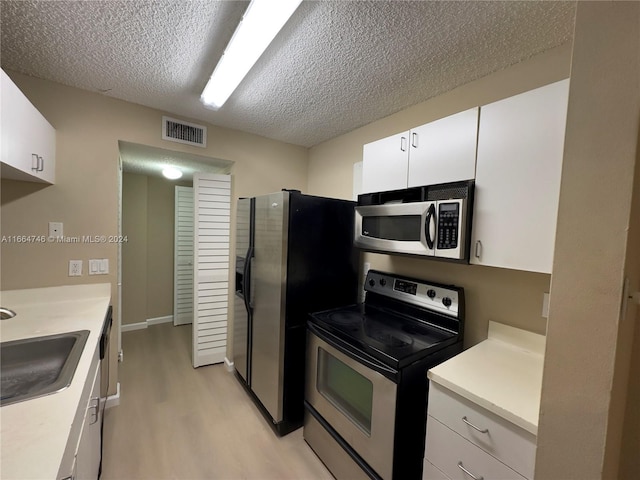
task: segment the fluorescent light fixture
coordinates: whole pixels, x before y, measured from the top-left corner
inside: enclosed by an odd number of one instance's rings
[[[216,109],[220,108],[226,101],[303,0],[252,0],[231,39],[203,92],[201,96],[202,102]]]
[[[162,171],[163,176],[164,176],[168,179],[174,180],[177,179],[181,178],[183,174],[180,170],[174,167],[165,167]]]

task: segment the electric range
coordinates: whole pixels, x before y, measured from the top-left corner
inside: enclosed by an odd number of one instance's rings
[[[379,479],[417,479],[421,477],[424,448],[428,382],[427,370],[462,351],[464,319],[464,290],[460,287],[421,280],[378,271],[369,270],[365,285],[366,297],[363,303],[313,313],[308,318],[304,438],[338,479],[368,478]]]

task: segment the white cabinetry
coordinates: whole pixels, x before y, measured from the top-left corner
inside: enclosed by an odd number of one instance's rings
[[[426,475],[432,466],[450,479],[465,479],[474,477],[489,479],[533,479],[536,445],[535,436],[439,385],[431,381],[429,396],[425,461],[432,465],[424,469],[423,479],[432,480]]]
[[[408,158],[409,153],[408,144],[409,131],[407,131],[366,144],[363,148],[363,165],[362,192],[366,193],[407,188]]]
[[[478,109],[477,107],[365,145],[363,149],[363,174],[362,189],[363,193],[401,189],[410,187],[473,179],[475,175],[476,150],[478,126]]]
[[[408,187],[445,183],[475,178],[476,154],[478,126],[478,108],[476,107],[415,128],[411,130],[408,175]]]
[[[534,478],[537,434],[544,358],[545,340],[544,336],[494,322],[489,322],[488,339],[427,371],[430,380],[423,480],[470,480],[481,477],[487,480],[518,480]]]
[[[55,183],[55,130],[9,78],[4,71],[0,71],[1,85],[0,121],[1,125],[1,178],[48,183]]]
[[[551,273],[554,247],[568,98],[569,80],[564,80],[481,107],[478,140],[471,263],[491,266],[546,273]]]
[[[100,368],[97,368],[92,390],[87,403],[86,408],[82,431],[78,445],[76,456],[76,470],[78,479],[97,479],[99,471],[101,456],[101,426],[102,424],[100,402]]]
[[[83,395],[77,410],[71,432],[68,440],[59,474],[59,478],[63,480],[73,480],[98,479],[101,457],[101,444],[102,410],[100,406],[100,370],[98,354],[98,348],[96,350],[83,391]]]

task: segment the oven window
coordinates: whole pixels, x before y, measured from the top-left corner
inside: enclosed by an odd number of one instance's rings
[[[362,235],[368,237],[391,240],[404,241],[420,241],[422,219],[421,215],[401,215],[397,216],[366,216],[362,218]]]
[[[320,393],[370,437],[371,431],[372,408],[373,394],[373,385],[371,381],[323,349],[318,347],[318,365],[317,388]]]

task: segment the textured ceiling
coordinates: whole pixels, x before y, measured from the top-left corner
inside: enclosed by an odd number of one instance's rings
[[[237,1],[134,0],[130,1],[1,1],[1,63],[4,68],[163,110],[175,115],[249,132],[298,145],[312,146],[518,62],[571,40],[575,10],[575,2],[533,1],[304,1],[226,104],[218,111],[205,108],[199,101],[200,94],[249,2]]]

